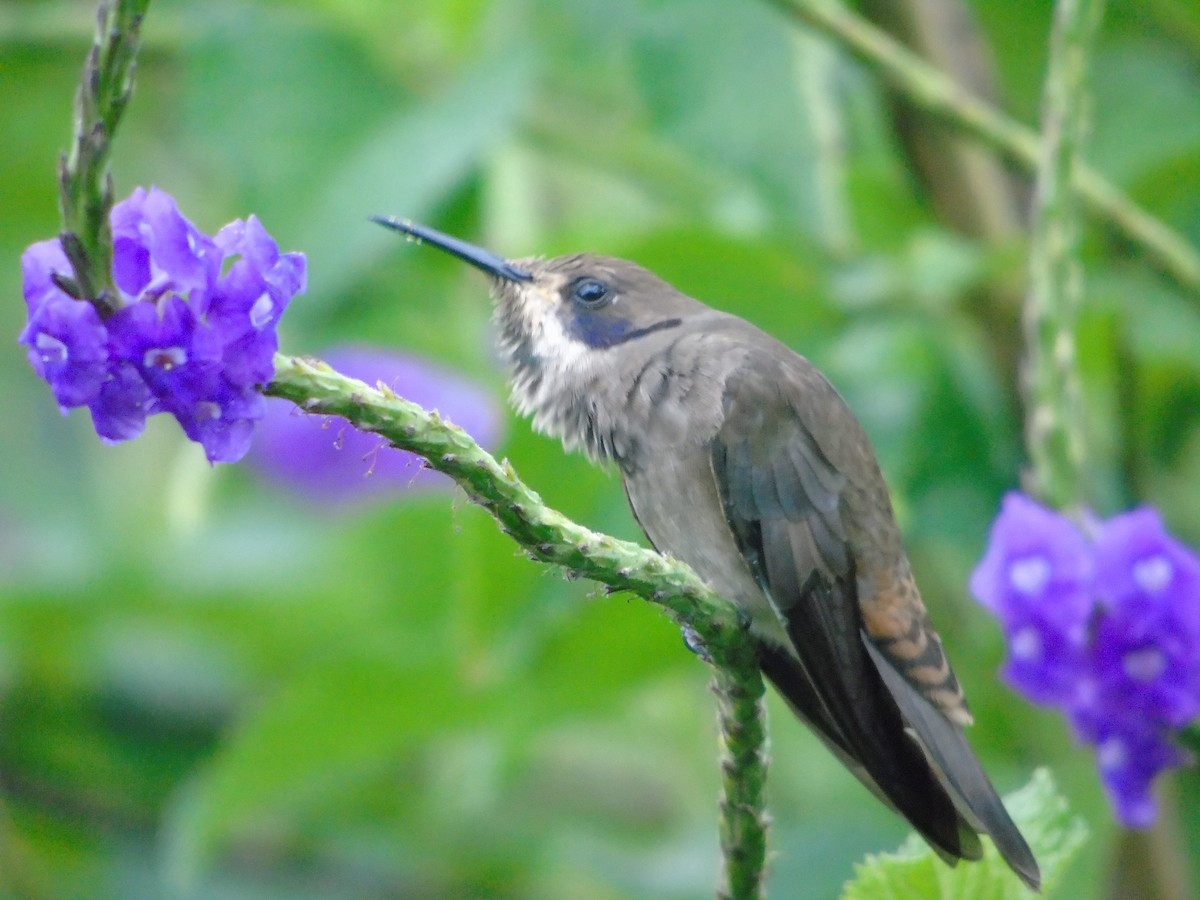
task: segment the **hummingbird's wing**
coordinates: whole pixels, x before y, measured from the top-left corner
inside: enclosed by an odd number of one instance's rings
[[[859,596],[872,582],[861,569],[879,564],[880,546],[860,547],[880,540],[886,556],[887,530],[896,531],[881,475],[857,422],[825,378],[805,363],[799,370],[766,372],[747,365],[726,380],[723,423],[710,446],[712,470],[730,529],[745,560],[778,615],[793,646],[780,648],[764,641],[760,653],[764,672],[802,717],[809,721],[861,780],[909,820],[935,848],[951,859],[980,857],[979,832],[988,832],[1016,872],[1032,887],[1039,880],[1036,862],[984,773],[956,721],[967,718],[959,690],[914,588],[888,596]],[[896,534],[896,568],[908,571]],[[868,521],[864,509],[887,516],[887,522]],[[868,503],[883,491],[883,511]]]

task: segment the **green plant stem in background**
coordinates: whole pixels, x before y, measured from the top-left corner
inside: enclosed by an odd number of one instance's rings
[[[910,102],[980,140],[1012,162],[1029,171],[1037,171],[1042,156],[1041,142],[1036,131],[1005,115],[973,95],[872,24],[834,0],[770,0],[789,15],[828,36],[885,77]],[[1142,208],[1093,169],[1081,164],[1073,168],[1073,186],[1090,211],[1111,223],[1126,239],[1142,248],[1153,261],[1191,293],[1200,295],[1200,254],[1187,240]]]
[[[503,530],[540,561],[560,566],[574,575],[595,580],[614,590],[629,591],[661,606],[699,639],[713,663],[723,749],[720,835],[725,864],[724,881],[718,895],[736,900],[760,897],[765,859],[765,813],[762,798],[766,775],[764,689],[754,650],[734,607],[708,589],[689,567],[631,543],[590,531],[546,506],[537,494],[520,481],[508,462],[498,462],[461,429],[385,389],[375,389],[339,374],[318,361],[276,355],[276,376],[266,393],[290,400],[310,414],[343,417],[361,430],[379,434],[394,446],[422,455],[432,467],[456,480],[471,501],[491,512]]]
[[[1082,270],[1078,257],[1079,225],[1072,179],[1088,124],[1086,83],[1089,52],[1103,12],[1103,0],[1060,0],[1056,5],[1042,111],[1042,155],[1036,182],[1030,258],[1030,282],[1023,313],[1026,346],[1022,374],[1025,403],[1025,436],[1032,467],[1030,491],[1057,508],[1077,509],[1084,503],[1082,471],[1084,452],[1083,422],[1076,344],[1076,321],[1082,298]]]
[[[1070,510],[1081,510],[1087,506],[1084,471],[1085,441],[1076,341],[1076,323],[1083,296],[1083,274],[1078,252],[1079,232],[1076,173],[1088,125],[1087,77],[1090,52],[1103,15],[1104,0],[1057,0],[1052,30],[1049,59],[1042,101],[1042,155],[1037,175],[1030,255],[1030,283],[1023,312],[1026,352],[1021,373],[1025,398],[1025,437],[1032,465],[1030,490],[1050,505]],[[1175,896],[1169,885],[1183,884],[1185,877],[1170,834],[1174,829],[1161,817],[1152,830],[1144,834],[1124,833],[1114,863],[1113,896],[1126,896],[1129,889],[1141,896]]]
[[[95,302],[102,313],[113,311],[112,254],[109,214],[114,201],[109,163],[111,140],[131,96],[140,25],[151,0],[119,0],[99,5],[95,40],[85,63],[75,101],[73,138],[70,150],[61,157],[59,167],[60,200],[63,223],[62,243],[74,270],[75,283],[62,285],[75,295]]]

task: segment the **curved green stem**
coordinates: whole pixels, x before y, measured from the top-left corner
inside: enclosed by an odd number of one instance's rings
[[[968,92],[950,78],[836,0],[770,0],[790,16],[828,36],[879,73],[913,104],[966,132],[1027,171],[1037,171],[1041,156],[1041,140],[1034,130],[1010,118]],[[1200,295],[1200,253],[1186,239],[1144,209],[1096,171],[1082,164],[1073,167],[1072,184],[1090,212],[1108,221],[1124,238],[1141,248],[1159,266],[1188,291]]]
[[[422,455],[431,467],[453,477],[471,500],[491,513],[502,529],[538,559],[619,590],[629,591],[665,608],[674,620],[695,634],[713,662],[723,749],[720,835],[725,862],[724,882],[717,895],[732,900],[751,900],[760,896],[765,860],[765,817],[763,788],[766,772],[764,689],[756,654],[734,606],[712,592],[689,567],[634,544],[586,529],[545,505],[539,495],[524,484],[507,461],[498,462],[459,428],[382,387],[376,389],[342,375],[316,360],[277,355],[275,378],[266,393],[289,400],[310,414],[344,417],[361,430],[379,434],[394,446]]]

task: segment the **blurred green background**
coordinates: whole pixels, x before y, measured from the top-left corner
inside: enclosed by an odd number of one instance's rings
[[[18,260],[24,246],[57,232],[54,162],[70,136],[71,96],[92,33],[93,2],[0,1],[0,307],[3,458],[0,474],[0,890],[11,896],[232,898],[339,897],[688,898],[710,896],[717,869],[715,726],[706,673],[665,618],[640,600],[605,596],[529,562],[483,513],[447,490],[335,510],[305,504],[236,465],[211,469],[163,416],[134,444],[102,447],[82,412],[63,419],[14,342],[23,321]],[[312,354],[340,341],[369,342],[427,355],[505,393],[490,347],[486,286],[476,272],[367,223],[372,212],[415,217],[513,256],[587,250],[635,258],[693,295],[759,323],[823,367],[864,422],[886,468],[920,583],[977,715],[971,738],[1002,791],[1024,784],[1034,766],[1048,765],[1094,833],[1061,896],[1104,896],[1119,843],[1087,749],[1075,747],[1058,715],[1023,704],[994,677],[1004,654],[998,629],[965,590],[1002,492],[1018,485],[1023,456],[1016,381],[1028,184],[913,114],[868,71],[765,4],[743,0],[317,0],[249,3],[158,0],[146,22],[137,91],[114,150],[118,198],[140,184],[164,187],[203,231],[255,212],[283,247],[308,253],[311,285],[284,320],[284,350]],[[1141,501],[1157,504],[1181,539],[1200,545],[1200,306],[1091,221],[1084,236],[1089,291],[1081,325],[1092,504],[1104,515]],[[1092,162],[1171,225],[1200,242],[1200,8],[1188,0],[1111,0],[1095,60]],[[772,896],[833,897],[864,853],[898,846],[906,831],[771,697]],[[997,97],[1019,119],[1036,122],[1050,2],[874,2],[860,8]],[[514,419],[497,449],[549,503],[591,527],[636,538],[617,476],[588,466]],[[1200,867],[1200,780],[1189,771],[1163,781],[1164,823],[1145,843],[1185,874]]]

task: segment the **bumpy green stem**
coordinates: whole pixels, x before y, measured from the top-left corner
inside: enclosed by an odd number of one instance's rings
[[[99,5],[95,40],[87,57],[75,102],[73,141],[69,151],[61,156],[59,168],[60,200],[64,229],[61,240],[74,269],[74,284],[63,284],[72,294],[95,303],[102,315],[113,311],[112,254],[109,214],[114,200],[109,164],[112,138],[131,95],[140,26],[150,0],[118,0]]]
[[[454,478],[471,500],[491,512],[502,529],[537,558],[618,590],[630,591],[665,608],[676,621],[700,639],[715,668],[714,689],[718,697],[721,737],[725,752],[722,762],[721,841],[725,862],[724,883],[717,894],[731,900],[750,900],[761,895],[765,856],[765,819],[763,790],[766,774],[764,688],[753,647],[733,605],[711,592],[690,568],[639,546],[586,529],[546,506],[538,495],[518,479],[509,462],[498,462],[459,428],[382,387],[377,389],[341,375],[319,361],[277,355],[275,378],[267,393],[290,400],[310,414],[344,417],[361,430],[377,433],[395,446],[422,455],[430,466]]]
[[[718,698],[718,721],[723,747],[721,763],[722,782],[720,840],[725,866],[722,889],[717,893],[721,900],[738,900],[761,897],[763,892],[763,872],[766,855],[765,786],[767,763],[766,726],[762,678],[748,679],[733,669],[717,667],[714,678],[714,691]]]
[[[1076,318],[1082,298],[1082,273],[1078,257],[1078,213],[1072,179],[1087,126],[1086,78],[1088,54],[1102,15],[1103,0],[1061,0],[1056,4],[1048,71],[1043,94],[1043,145],[1037,180],[1030,257],[1030,284],[1024,309],[1026,351],[1022,374],[1026,405],[1026,441],[1032,464],[1032,492],[1059,508],[1077,508],[1084,502],[1082,469],[1084,452],[1083,420],[1076,350]]]
[[[1042,155],[1040,138],[1035,131],[1007,116],[976,97],[876,27],[835,0],[771,0],[786,13],[831,38],[887,79],[908,101],[978,139],[1015,164],[1031,172],[1038,169]],[[1200,293],[1200,253],[1187,240],[1131,200],[1096,171],[1082,164],[1073,167],[1072,184],[1090,212],[1106,220],[1131,243],[1140,247],[1160,267],[1191,293]]]

